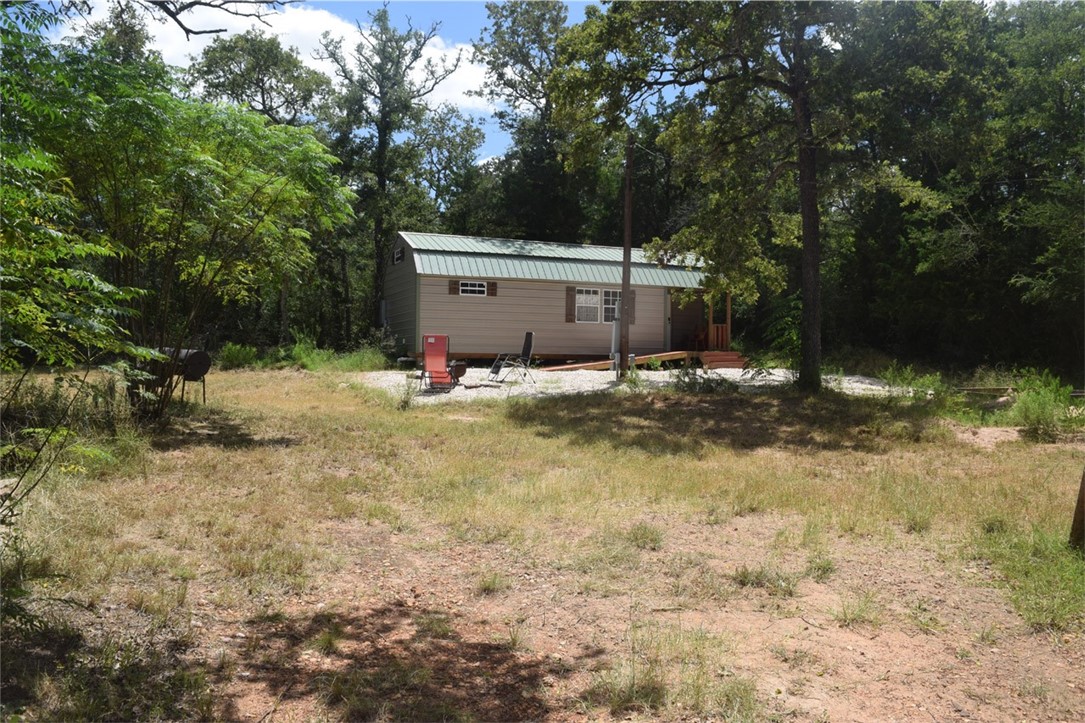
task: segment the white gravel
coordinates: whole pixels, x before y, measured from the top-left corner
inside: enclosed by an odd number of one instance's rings
[[[362,373],[362,384],[383,390],[398,399],[404,396],[409,388],[417,391],[411,403],[427,404],[458,401],[563,395],[618,390],[644,390],[661,389],[673,383],[674,372],[638,370],[636,382],[624,384],[616,380],[615,372],[606,371],[550,371],[532,370],[533,381],[521,382],[514,373],[503,382],[488,381],[488,367],[471,367],[452,391],[420,390],[419,371],[387,371]],[[740,369],[705,370],[701,373],[730,380],[744,389],[785,385],[793,380],[792,372],[776,368],[759,375]],[[854,395],[886,395],[891,388],[881,380],[857,376],[828,376],[823,379],[826,387]]]

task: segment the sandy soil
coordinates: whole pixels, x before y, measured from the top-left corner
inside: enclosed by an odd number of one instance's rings
[[[642,549],[631,564],[588,574],[562,559],[543,559],[521,546],[465,541],[416,514],[405,533],[382,522],[348,519],[324,522],[319,531],[337,562],[303,592],[275,594],[263,609],[249,597],[222,598],[216,581],[197,576],[187,587],[189,662],[213,669],[218,718],[245,721],[410,720],[545,721],[703,719],[679,708],[611,710],[591,693],[605,671],[639,657],[632,632],[639,627],[706,632],[723,642],[722,663],[707,672],[715,681],[748,680],[755,687],[761,721],[1085,721],[1085,637],[1080,630],[1058,634],[1030,630],[1011,606],[994,570],[930,535],[874,539],[826,533],[823,543],[836,568],[822,580],[803,574],[791,596],[731,582],[737,569],[769,563],[798,577],[807,568],[809,551],[793,541],[805,528],[802,517],[765,512],[712,520],[657,512],[642,520],[665,532],[659,549]],[[961,437],[988,450],[1017,435],[1016,431],[960,430]],[[841,610],[867,594],[871,619],[846,625]],[[547,393],[561,387],[541,380],[537,385],[496,386],[500,392]],[[483,572],[498,571],[504,583],[489,593],[479,590]],[[585,532],[554,524],[553,538],[580,541]],[[404,375],[385,376],[393,394]],[[604,373],[590,373],[593,385],[607,384]],[[466,386],[436,400],[476,391]],[[779,454],[769,446],[750,454]]]
[[[233,719],[297,721],[323,718],[329,681],[336,678],[372,691],[387,681],[389,693],[352,709],[332,700],[331,711],[348,717],[419,720],[465,716],[478,720],[584,720],[610,716],[587,695],[601,670],[630,655],[630,621],[711,632],[730,643],[729,664],[714,674],[746,677],[755,683],[764,716],[782,720],[883,721],[1077,721],[1085,719],[1085,643],[1079,634],[1043,634],[1029,630],[1011,608],[987,567],[946,558],[920,547],[841,538],[830,541],[836,571],[823,583],[803,578],[794,597],[778,598],[758,588],[741,588],[716,599],[675,594],[691,573],[676,571],[676,560],[703,560],[705,569],[725,576],[742,565],[774,557],[783,570],[802,571],[806,552],[780,553],[772,543],[782,529],[802,529],[801,519],[758,513],[711,525],[678,519],[652,519],[668,531],[663,549],[645,554],[640,565],[605,589],[584,590],[579,574],[532,560],[503,545],[417,545],[418,540],[445,538],[438,529],[401,536],[384,526],[340,522],[327,526],[326,535],[347,552],[346,564],[309,594],[293,598],[280,616],[262,617],[224,611],[196,595],[196,618],[201,634],[201,658],[231,660],[222,715]],[[874,592],[878,621],[844,628],[833,615],[860,591]],[[479,570],[500,570],[511,583],[507,590],[483,596],[476,589]],[[341,633],[333,651],[315,651],[309,641],[332,623]],[[395,687],[388,676],[424,670],[418,682]],[[618,717],[644,719],[656,716],[632,710]],[[440,634],[426,634],[435,619],[446,626]]]
[[[450,389],[431,389],[422,387],[419,372],[387,371],[365,373],[359,376],[364,384],[381,389],[399,399],[405,393],[412,394],[412,403],[431,404],[484,399],[503,399],[517,397],[540,397],[568,394],[614,391],[624,387],[614,372],[581,370],[571,371],[556,371],[532,370],[529,377],[520,377],[515,374],[503,375],[498,382],[491,378],[486,367],[471,367],[456,386]],[[743,390],[785,385],[793,381],[793,375],[785,369],[771,369],[756,373],[740,369],[697,370],[708,377],[728,380]],[[826,387],[857,395],[880,395],[890,392],[889,386],[881,380],[860,376],[826,376]],[[674,383],[674,372],[638,369],[633,383],[642,389],[658,389]]]

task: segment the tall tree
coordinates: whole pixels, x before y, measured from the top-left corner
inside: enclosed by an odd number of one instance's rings
[[[554,123],[554,101],[549,82],[558,62],[558,43],[566,32],[567,9],[564,3],[551,0],[539,2],[516,0],[512,2],[488,2],[486,6],[490,23],[474,43],[473,59],[487,69],[487,83],[477,92],[497,105],[496,115],[503,128],[511,132],[514,144],[508,153],[509,161],[501,186],[510,233],[526,238],[568,242],[581,240],[585,219],[581,201],[591,190],[595,181],[592,167],[584,166],[574,171],[567,166],[563,150],[567,140],[565,132]]]
[[[188,83],[197,89],[201,96],[209,100],[223,99],[249,108],[265,116],[273,123],[293,125],[312,117],[331,89],[331,83],[326,76],[303,65],[295,48],[283,48],[278,38],[254,29],[241,34],[215,38],[187,70]]]
[[[277,288],[283,272],[295,272],[310,262],[308,243],[312,231],[327,233],[349,217],[352,194],[339,183],[334,160],[309,129],[269,124],[265,118],[237,107],[184,100],[171,94],[169,72],[153,55],[138,63],[116,64],[101,35],[60,51],[71,83],[46,89],[67,112],[41,127],[41,143],[59,159],[81,205],[80,234],[105,236],[124,251],[109,272],[116,285],[137,286],[148,292],[140,299],[141,313],[133,327],[134,336],[149,347],[189,347],[214,299],[241,299]],[[168,387],[154,410],[161,414],[170,394]]]
[[[354,164],[348,169],[359,189],[360,211],[372,223],[372,292],[369,315],[374,328],[380,325],[380,302],[383,297],[385,269],[396,228],[395,193],[397,184],[404,185],[410,169],[396,163],[396,136],[418,121],[426,109],[425,100],[458,66],[458,59],[452,63],[436,63],[423,55],[427,45],[436,35],[440,25],[434,25],[424,32],[409,26],[405,32],[392,27],[388,11],[385,7],[371,14],[368,27],[357,24],[363,38],[352,51],[344,51],[342,39],[325,34],[322,39],[322,57],[331,61],[341,85],[338,101],[339,115],[335,127],[338,145]]]
[[[559,76],[566,116],[580,127],[599,122],[612,128],[626,121],[638,104],[663,92],[689,92],[687,110],[665,135],[665,141],[687,167],[714,186],[699,220],[669,239],[671,252],[692,251],[702,256],[720,288],[741,290],[740,278],[769,270],[759,249],[763,239],[796,232],[801,242],[802,321],[798,385],[813,392],[820,388],[821,342],[821,221],[819,181],[825,152],[837,133],[836,120],[816,93],[819,81],[833,61],[833,27],[849,17],[849,8],[830,3],[666,3],[632,2],[611,4],[605,14],[589,7],[585,20],[568,38],[569,65]],[[772,212],[778,183],[786,178],[793,182],[799,226],[773,224]]]
[[[97,268],[102,259],[115,259],[119,250],[101,234],[76,235],[79,209],[58,157],[41,147],[38,129],[65,112],[55,95],[41,92],[44,87],[71,83],[68,72],[45,41],[44,34],[58,19],[45,9],[30,3],[0,7],[0,101],[4,109],[4,121],[0,130],[0,209],[0,328],[0,370],[6,371],[30,360],[63,367],[89,361],[100,352],[142,354],[121,326],[137,290],[117,287],[103,279]]]
[[[453,200],[464,192],[473,177],[479,149],[484,139],[484,133],[475,122],[467,118],[456,108],[449,104],[443,104],[435,110],[425,115],[413,133],[413,141],[421,153],[420,176],[433,198],[439,212],[446,213]]]

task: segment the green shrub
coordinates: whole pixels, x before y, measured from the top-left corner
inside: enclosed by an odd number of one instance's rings
[[[1062,385],[1061,381],[1046,370],[1039,372],[1026,368],[1017,384],[1017,398],[1009,413],[1012,421],[1023,428],[1023,435],[1028,439],[1038,442],[1053,442],[1057,440],[1060,432],[1064,427],[1077,426],[1077,409],[1071,412],[1071,397],[1072,387]]]
[[[310,371],[327,370],[343,372],[362,371],[374,371],[388,368],[391,354],[384,335],[375,333],[356,351],[339,354],[329,349],[321,349],[311,337],[298,333],[294,345],[280,354],[285,362],[294,364]]]
[[[336,355],[327,362],[327,366],[337,371],[347,372],[352,371],[376,371],[385,369],[389,366],[387,358],[380,349],[372,346],[364,346],[357,351]]]
[[[335,357],[335,353],[331,350],[317,348],[315,339],[300,333],[296,333],[294,346],[289,350],[288,357],[290,361],[304,369],[311,371],[315,371],[328,365]]]
[[[1001,573],[1001,583],[1008,587],[1011,601],[1027,623],[1035,630],[1056,630],[1079,629],[1085,621],[1085,559],[1066,544],[1063,530],[1054,532],[1036,527],[1021,529],[1011,525],[998,516],[981,519],[980,529],[982,533],[974,538],[975,556],[992,561]]]
[[[218,362],[220,369],[226,370],[242,368],[255,366],[258,359],[258,353],[255,347],[227,342],[218,353]]]
[[[692,367],[685,367],[674,370],[670,373],[670,385],[675,391],[696,394],[709,394],[729,392],[737,390],[737,384],[721,376],[714,375],[703,369]]]

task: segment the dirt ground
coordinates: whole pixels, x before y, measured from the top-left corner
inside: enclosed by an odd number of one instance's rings
[[[321,719],[328,715],[367,719],[584,720],[611,716],[589,693],[601,670],[630,655],[630,620],[711,632],[728,642],[730,665],[713,672],[720,677],[743,676],[755,681],[762,719],[856,721],[1077,721],[1085,719],[1085,645],[1079,634],[1042,634],[1027,629],[994,583],[992,570],[910,546],[887,550],[884,544],[844,538],[830,542],[836,570],[824,583],[803,578],[793,597],[777,598],[759,588],[744,588],[715,600],[691,599],[676,593],[683,575],[675,560],[701,560],[721,575],[774,553],[782,570],[802,570],[804,555],[772,552],[777,535],[802,523],[776,514],[752,514],[711,525],[666,518],[652,521],[668,530],[664,548],[646,553],[639,566],[607,590],[583,590],[574,572],[537,564],[500,545],[455,544],[432,549],[410,543],[385,526],[337,522],[325,531],[350,558],[312,594],[294,598],[279,614],[262,616],[221,609],[190,590],[200,647],[192,653],[206,660],[221,660],[230,673],[220,714],[232,719],[294,721]],[[877,621],[844,627],[833,613],[858,590],[876,590]],[[479,569],[502,570],[510,585],[490,595],[476,591]],[[365,702],[327,698],[337,679],[349,688],[388,692]],[[315,650],[308,641],[330,626],[339,633],[333,649]],[[625,719],[651,719],[652,713],[632,710],[618,716]],[[417,529],[409,539],[427,539]]]
[[[662,538],[609,558],[597,535],[559,517],[531,520],[532,535],[545,530],[544,541],[486,540],[456,534],[417,502],[404,505],[404,525],[376,516],[318,516],[298,539],[318,539],[322,556],[302,586],[255,593],[211,560],[190,571],[176,626],[188,646],[170,666],[210,672],[215,719],[253,721],[392,720],[562,721],[611,720],[894,721],[1085,721],[1085,634],[1078,626],[1058,633],[1033,630],[1015,610],[995,568],[962,554],[961,539],[941,539],[938,532],[870,536],[825,525],[809,545],[810,520],[800,515],[736,509],[715,514],[700,507],[674,507],[628,498],[629,523],[642,522]],[[240,458],[259,454],[259,441],[247,436],[220,446],[158,444],[147,467],[161,472],[152,491],[181,507],[187,494],[218,502],[257,493],[260,475],[294,477],[268,463],[237,472]],[[304,399],[280,377],[237,377],[237,395],[258,394],[256,380],[278,394],[263,403],[313,414],[305,433],[278,419],[261,431],[270,448],[325,465],[325,408],[309,398],[317,389],[349,410],[368,409],[340,385],[306,382]],[[625,684],[651,682],[652,641],[685,636],[686,643],[667,651],[665,696],[682,689],[750,691],[748,704],[701,706],[631,694],[626,702],[614,699],[616,671],[625,671]],[[953,430],[978,455],[996,455],[1018,442],[1016,430]],[[93,613],[102,629],[124,627],[136,604],[114,597]],[[769,444],[743,449],[744,457],[785,464],[805,448],[779,449]],[[785,587],[740,582],[741,572],[769,568],[787,579]],[[150,513],[139,543],[153,547],[167,532],[156,530]],[[350,478],[356,469],[321,467],[319,479]],[[820,574],[810,572],[816,549],[832,564]],[[335,432],[341,436],[368,433],[356,417],[343,413],[356,426]],[[319,450],[303,458],[302,434]],[[191,433],[229,436],[230,426]],[[696,640],[707,640],[715,656],[697,648]],[[239,514],[261,514],[256,504]]]

